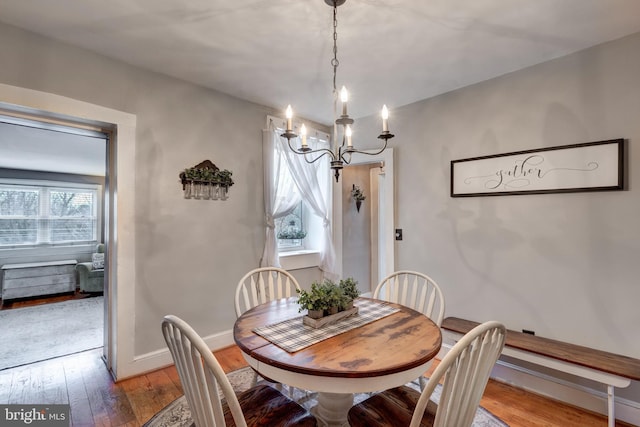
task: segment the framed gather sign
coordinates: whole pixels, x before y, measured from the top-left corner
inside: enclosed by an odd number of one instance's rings
[[[552,147],[457,160],[451,161],[451,196],[455,197],[572,192],[623,190],[623,139],[587,143]]]

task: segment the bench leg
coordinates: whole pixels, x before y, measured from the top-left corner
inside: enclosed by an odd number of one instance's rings
[[[610,385],[607,386],[608,392],[608,427],[615,427],[615,407],[614,390],[614,386]]]

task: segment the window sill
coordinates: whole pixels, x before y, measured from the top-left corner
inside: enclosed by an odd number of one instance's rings
[[[320,260],[320,252],[315,250],[301,250],[295,251],[280,252],[279,254],[281,267],[286,270],[294,270],[314,267],[318,267]]]
[[[25,254],[30,255],[43,255],[59,253],[93,252],[98,242],[84,243],[79,243],[71,244],[67,243],[61,244],[37,244],[15,245],[10,245],[0,246],[0,253],[5,254],[17,254],[21,255]]]

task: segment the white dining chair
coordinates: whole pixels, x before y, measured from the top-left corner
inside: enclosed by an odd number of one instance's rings
[[[262,267],[250,271],[241,278],[237,286],[235,296],[235,309],[237,318],[246,311],[256,306],[276,299],[287,298],[293,296],[298,296],[296,290],[302,289],[295,278],[287,271],[283,269],[274,267]]]
[[[424,314],[440,327],[444,317],[445,303],[444,297],[440,287],[434,280],[425,274],[414,271],[402,270],[393,273],[386,277],[378,284],[373,293],[374,298],[396,303],[406,306]]]
[[[246,311],[256,306],[276,299],[285,298],[298,295],[297,290],[302,290],[296,279],[287,271],[283,269],[274,267],[261,267],[250,271],[241,278],[237,286],[235,296],[235,306],[236,316],[239,317]],[[279,391],[283,391],[283,384],[262,376],[262,378],[273,384]],[[255,370],[254,384],[261,378]],[[292,387],[288,387],[289,396],[293,396],[294,390]]]
[[[352,407],[347,415],[350,427],[402,426],[417,427],[422,426],[445,427],[467,427],[471,426],[492,369],[500,355],[504,346],[506,335],[506,329],[500,322],[488,321],[476,327],[465,335],[453,346],[434,371],[422,393],[407,386],[403,386],[381,392]],[[430,398],[441,380],[443,380],[438,404],[434,403]]]
[[[217,360],[204,341],[187,322],[174,315],[166,315],[162,322],[162,331],[174,361],[195,426],[214,427],[232,425],[239,427],[244,426],[317,426],[317,420],[302,407],[269,385],[258,385],[236,395],[226,375]]]
[[[378,284],[373,293],[373,298],[379,299],[403,305],[413,309],[425,315],[440,327],[444,318],[445,304],[445,300],[442,292],[438,284],[431,278],[425,274],[415,271],[401,270],[393,273],[386,277]],[[426,383],[426,378],[422,375],[418,380],[422,391]]]

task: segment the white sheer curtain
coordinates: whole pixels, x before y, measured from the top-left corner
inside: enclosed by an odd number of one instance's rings
[[[303,156],[293,153],[288,147],[286,139],[278,136],[285,157],[295,184],[298,188],[302,197],[312,209],[314,213],[322,219],[323,225],[323,232],[322,245],[320,249],[321,259],[319,267],[323,272],[324,277],[336,280],[338,276],[336,269],[336,256],[332,237],[329,204],[331,183],[329,159],[326,155],[314,163],[308,163]],[[323,142],[315,138],[308,138],[309,147],[313,149],[322,148],[328,148],[328,142]],[[294,143],[299,144],[298,139]]]
[[[281,154],[282,150],[279,137],[271,123],[270,128],[263,131],[263,158],[264,180],[264,195],[266,230],[265,246],[260,264],[261,267],[271,266],[276,267],[281,267],[279,259],[277,243],[275,232],[275,220],[288,214],[300,203],[301,197],[295,184],[288,174],[281,173],[282,168],[288,167]]]
[[[323,230],[320,250],[321,258],[319,267],[323,272],[324,277],[338,279],[335,262],[335,251],[332,238],[329,206],[331,177],[328,159],[325,157],[312,164],[306,162],[303,156],[292,153],[285,138],[281,138],[274,124],[270,122],[269,129],[263,132],[264,148],[264,192],[266,219],[266,242],[260,266],[275,266],[280,267],[275,229],[275,220],[290,213],[303,198],[314,214],[322,218]],[[309,146],[314,149],[321,145],[328,147],[328,143],[320,141],[315,138],[308,138]],[[279,173],[282,168],[288,168],[292,179],[285,178],[287,174]],[[292,144],[300,142],[296,139]]]

